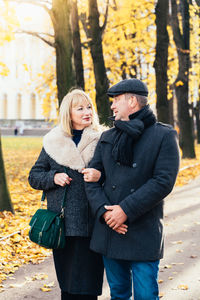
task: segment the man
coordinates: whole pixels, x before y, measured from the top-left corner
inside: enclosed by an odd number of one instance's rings
[[[86,190],[92,210],[96,217],[91,243],[91,249],[103,255],[106,273],[111,292],[111,300],[117,299],[130,300],[132,295],[132,282],[134,291],[134,300],[159,300],[157,280],[159,261],[163,256],[163,200],[171,191],[175,182],[179,165],[179,152],[176,133],[171,126],[156,122],[156,119],[147,102],[148,91],[146,85],[138,79],[126,79],[111,87],[108,91],[108,95],[113,98],[112,109],[115,117],[114,128],[103,133],[98,144],[93,158],[89,167],[100,170],[104,179],[103,185],[99,183],[86,182]]]

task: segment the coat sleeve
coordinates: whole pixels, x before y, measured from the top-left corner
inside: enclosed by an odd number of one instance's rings
[[[48,156],[43,147],[42,150],[37,160],[32,168],[31,168],[28,179],[29,183],[34,189],[43,190],[48,190],[56,187],[57,186],[54,182],[54,176],[57,171],[55,170],[51,170],[49,162]]]
[[[119,203],[121,207],[128,217],[130,222],[134,222],[138,218],[143,215],[150,210],[166,197],[171,191],[174,185],[178,171],[179,167],[179,149],[178,145],[176,132],[174,130],[170,130],[170,132],[166,133],[163,138],[160,149],[153,171],[152,177],[143,185],[133,193],[129,195]]]
[[[104,205],[110,205],[110,203],[103,190],[102,185],[104,174],[104,170],[102,162],[101,153],[101,142],[99,141],[97,145],[95,150],[94,155],[89,165],[90,168],[94,168],[102,172],[101,180],[97,182],[85,182],[85,186],[87,197],[91,207],[93,215],[97,217],[97,218],[101,218],[102,214],[107,211],[104,207]]]

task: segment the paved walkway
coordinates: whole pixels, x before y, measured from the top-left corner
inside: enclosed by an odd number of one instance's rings
[[[165,230],[166,234],[165,253],[165,258],[161,260],[160,269],[160,293],[162,296],[161,300],[200,300],[200,176],[198,178],[182,188],[176,188],[166,201],[165,210]],[[29,265],[21,267],[13,276],[13,279],[7,279],[4,283],[4,287],[5,291],[0,294],[0,300],[44,299],[55,300],[60,299],[60,293],[56,279],[51,256],[42,263],[38,265]],[[109,289],[105,279],[103,291],[103,296],[99,297],[99,300],[109,300]],[[48,278],[41,280],[38,279],[33,281],[27,280],[27,277],[38,276],[42,273],[47,274]],[[54,285],[49,292],[44,292],[39,289],[46,284]]]

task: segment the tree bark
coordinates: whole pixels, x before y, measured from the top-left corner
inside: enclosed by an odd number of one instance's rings
[[[69,0],[52,0],[52,7],[50,15],[53,24],[55,37],[56,59],[56,72],[58,93],[58,97],[59,105],[61,104],[63,98],[67,93],[71,87],[76,86],[75,74],[73,62],[73,57],[72,36],[70,22],[70,14],[71,8]]]
[[[169,8],[169,0],[158,0],[155,11],[156,15],[156,35],[157,39],[156,46],[156,55],[154,65],[156,76],[156,86],[157,100],[156,104],[158,121],[166,123],[171,123],[171,120],[169,102],[167,96],[167,88],[168,78],[167,74],[168,60],[168,52],[169,38],[167,28]]]
[[[71,5],[72,5],[71,12],[71,24],[73,41],[74,57],[75,70],[76,76],[76,80],[77,86],[82,88],[84,91],[84,85],[85,87],[84,80],[83,62],[82,57],[81,42],[80,35],[79,20],[78,13],[77,0],[72,0]]]
[[[196,123],[196,129],[197,143],[200,144],[200,101],[198,101],[196,107],[194,107],[194,112]]]
[[[189,64],[190,60],[189,53],[189,9],[189,0],[181,0],[182,30],[182,34],[179,26],[179,22],[177,12],[177,5],[176,0],[171,0],[172,8],[172,22],[173,36],[176,46],[178,55],[179,67],[178,75],[175,82],[175,90],[178,103],[178,118],[180,129],[180,146],[182,149],[182,158],[195,158],[194,139],[192,127],[192,119],[189,112],[188,92],[189,72]]]
[[[5,211],[3,210],[10,211],[13,213],[14,213],[14,211],[11,200],[7,184],[5,171],[3,157],[1,141],[1,134],[0,137],[0,211]]]
[[[99,13],[97,5],[97,0],[89,0],[89,6],[88,29],[88,35],[91,40],[89,44],[94,68],[95,81],[96,95],[96,101],[99,118],[101,123],[108,125],[111,123],[108,118],[111,114],[109,99],[106,93],[108,89],[109,85],[108,77],[107,76],[106,71],[103,54],[102,42],[102,38],[103,28],[99,24]]]

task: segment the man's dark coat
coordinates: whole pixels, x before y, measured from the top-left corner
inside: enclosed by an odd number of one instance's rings
[[[175,182],[179,165],[179,152],[176,131],[170,126],[156,122],[155,124],[147,128],[134,146],[134,161],[132,167],[121,165],[112,158],[112,149],[116,134],[116,129],[113,128],[103,133],[98,144],[93,158],[89,166],[101,170],[105,177],[103,185],[99,183],[86,183],[86,191],[93,213],[96,217],[91,243],[91,249],[104,255],[110,258],[138,261],[148,261],[160,259],[163,255],[163,200],[171,191]],[[104,205],[115,205],[119,204],[128,217],[128,231],[125,235],[119,234],[110,228],[103,220],[102,215],[105,211]]]

